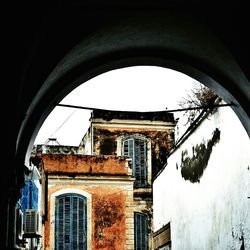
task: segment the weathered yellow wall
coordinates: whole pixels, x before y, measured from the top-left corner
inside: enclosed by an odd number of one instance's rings
[[[139,128],[130,128],[132,129],[124,128],[119,128],[105,127],[104,125],[101,127],[95,127],[93,134],[94,134],[93,141],[93,153],[96,155],[119,155],[119,152],[117,152],[117,141],[118,137],[123,136],[137,134],[142,135],[151,140],[151,153],[153,170],[153,176],[166,162],[169,151],[173,148],[174,144],[174,132],[172,129],[158,130],[152,130],[143,128],[137,129]]]
[[[69,155],[43,155],[44,171],[49,173],[48,182],[48,219],[45,223],[44,232],[44,241],[45,249],[54,249],[50,244],[50,239],[51,229],[55,226],[53,221],[51,221],[51,208],[55,205],[50,203],[52,194],[60,190],[73,188],[77,190],[81,190],[87,193],[91,196],[91,225],[87,225],[88,230],[91,230],[92,248],[94,250],[126,249],[129,244],[128,236],[129,232],[133,236],[133,230],[131,230],[133,222],[133,211],[130,207],[132,207],[131,200],[133,200],[133,179],[130,173],[131,171],[125,159],[111,156],[100,156],[100,157]],[[85,178],[84,180],[80,178],[88,173],[91,165],[92,171],[91,180]],[[74,174],[73,178],[70,174]],[[104,178],[102,174],[106,175]],[[120,176],[117,180],[117,176]]]
[[[97,156],[75,155],[51,154],[43,154],[42,156],[44,164],[44,170],[48,173],[58,174],[62,173],[75,174],[98,174],[127,175],[129,171],[128,162],[125,157],[109,156]]]

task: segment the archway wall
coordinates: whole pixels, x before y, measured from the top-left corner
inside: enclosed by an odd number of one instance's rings
[[[30,150],[32,146],[36,135],[43,122],[54,107],[63,97],[76,87],[85,81],[97,75],[110,70],[128,66],[139,65],[152,65],[166,67],[174,69],[184,73],[196,79],[214,90],[227,102],[234,103],[233,108],[249,135],[250,135],[249,105],[250,101],[250,84],[234,58],[222,43],[205,27],[201,25],[194,19],[187,15],[166,11],[161,15],[157,14],[148,16],[142,15],[135,17],[130,17],[117,23],[113,23],[105,27],[86,37],[65,56],[57,65],[43,84],[35,97],[30,104],[20,130],[17,142],[17,156],[22,159],[26,152]],[[168,84],[171,92],[171,83]]]

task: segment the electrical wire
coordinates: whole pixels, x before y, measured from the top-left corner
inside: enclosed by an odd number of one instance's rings
[[[76,110],[77,109],[73,110],[73,113],[72,111],[68,117],[66,117],[66,118],[63,122],[50,136],[50,138],[54,136],[54,134],[56,134],[63,126],[71,117],[76,111]]]

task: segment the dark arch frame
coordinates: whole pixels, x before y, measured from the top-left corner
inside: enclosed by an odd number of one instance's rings
[[[13,250],[14,234],[14,208],[24,181],[24,174],[27,170],[28,165],[24,166],[26,153],[31,149],[36,135],[43,122],[54,107],[66,94],[85,81],[104,72],[122,67],[137,65],[152,65],[171,68],[187,74],[213,89],[228,102],[234,102],[234,111],[250,136],[250,82],[248,20],[249,8],[241,2],[235,3],[212,4],[211,1],[157,1],[147,0],[143,2],[139,1],[109,1],[60,1],[48,6],[40,4],[36,5],[24,4],[10,6],[11,11],[7,13],[4,25],[9,25],[5,36],[8,46],[3,46],[8,60],[4,61],[4,65],[8,64],[7,82],[3,82],[6,91],[2,91],[4,97],[13,105],[3,109],[5,119],[3,131],[7,131],[2,140],[7,151],[2,164],[6,169],[5,177],[7,184],[3,182],[2,190],[3,198],[2,216],[3,228],[2,240],[3,250],[6,245]],[[77,43],[78,45],[69,52]],[[6,103],[5,98],[3,108]]]
[[[87,80],[104,72],[111,70],[129,66],[144,65],[151,65],[165,67],[174,69],[186,74],[196,79],[205,85],[216,91],[225,101],[234,103],[233,108],[249,135],[250,135],[249,107],[249,95],[250,87],[247,79],[237,62],[230,52],[214,34],[207,28],[195,22],[191,17],[181,16],[173,12],[170,12],[167,19],[160,16],[156,17],[155,24],[144,18],[132,18],[117,24],[110,25],[85,38],[66,55],[57,65],[43,84],[27,110],[26,117],[20,129],[17,144],[17,157],[23,161],[26,152],[30,150],[32,146],[36,135],[42,123],[58,102],[73,89]]]

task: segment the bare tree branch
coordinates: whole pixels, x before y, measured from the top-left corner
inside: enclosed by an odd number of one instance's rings
[[[198,82],[194,82],[194,87],[188,94],[187,92],[187,96],[182,98],[178,103],[178,105],[182,108],[192,108],[204,106],[212,106],[216,98],[218,97],[216,93],[212,90],[202,84]],[[187,118],[187,122],[183,125],[191,124],[200,113],[202,111],[198,109],[193,109],[195,110],[187,110],[184,114]]]

